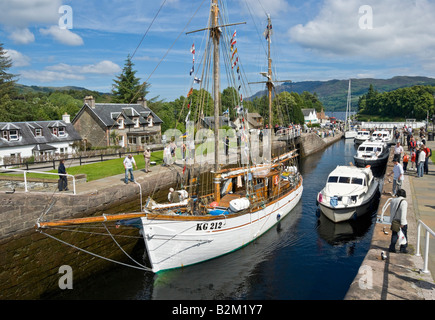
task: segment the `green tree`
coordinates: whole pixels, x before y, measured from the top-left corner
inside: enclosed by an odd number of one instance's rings
[[[149,84],[145,83],[141,83],[139,78],[135,75],[137,71],[133,69],[134,64],[131,60],[129,55],[126,60],[125,65],[121,74],[114,79],[114,83],[112,89],[112,102],[117,103],[134,103],[141,98],[144,99],[148,92]]]
[[[14,104],[11,99],[16,93],[14,85],[16,81],[16,76],[7,72],[12,66],[12,60],[7,56],[2,43],[0,43],[0,121],[11,121],[9,113],[12,108],[14,108]]]

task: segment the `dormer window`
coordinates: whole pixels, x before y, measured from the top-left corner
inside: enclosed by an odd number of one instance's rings
[[[52,134],[56,136],[58,136],[58,128],[57,127],[53,127],[52,130]]]
[[[148,123],[149,128],[150,127],[153,127],[153,118],[150,114],[147,119]]]
[[[37,127],[34,131],[35,138],[36,137],[41,137],[42,135],[42,129],[38,128]]]
[[[6,130],[2,131],[2,137],[7,140],[10,141],[15,141],[19,140],[19,130],[13,129],[9,130]]]
[[[59,129],[58,127],[58,136],[60,137],[64,137],[65,135],[65,129],[64,127],[60,127]]]

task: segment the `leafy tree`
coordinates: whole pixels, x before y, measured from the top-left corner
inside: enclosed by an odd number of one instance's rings
[[[16,93],[14,85],[16,81],[16,76],[12,74],[8,73],[8,69],[12,67],[12,60],[7,56],[2,43],[0,43],[0,121],[12,121],[8,119],[10,118],[9,111],[14,108],[12,98]]]
[[[114,83],[112,89],[112,102],[117,103],[134,103],[141,98],[144,99],[148,92],[149,85],[146,83],[141,83],[139,78],[135,75],[137,71],[132,69],[134,65],[131,59],[128,55],[125,65],[121,74],[114,79]]]

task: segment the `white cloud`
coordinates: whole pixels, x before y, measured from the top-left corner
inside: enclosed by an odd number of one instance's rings
[[[22,67],[30,65],[30,58],[27,56],[15,50],[11,49],[6,49],[6,55],[10,57],[12,60],[14,68],[15,67]]]
[[[83,45],[84,43],[82,38],[78,35],[74,33],[67,29],[61,29],[58,25],[54,25],[46,29],[41,28],[40,30],[39,30],[42,35],[48,35],[52,36],[55,40],[61,43],[72,46],[76,46]]]
[[[29,29],[25,28],[21,29],[15,29],[10,33],[9,38],[13,40],[16,44],[28,44],[35,41],[35,39],[34,35]]]
[[[4,26],[6,31],[9,33],[9,38],[18,44],[28,44],[35,41],[33,33],[27,28],[31,25],[37,23],[46,23],[53,24],[58,22],[59,18],[58,10],[63,0],[8,0],[4,0],[0,2],[0,24]]]
[[[20,77],[25,79],[32,80],[40,82],[50,82],[68,80],[84,80],[86,76],[63,72],[59,72],[47,70],[41,70],[43,71],[35,70],[25,70],[20,72]]]
[[[104,60],[95,64],[92,64],[80,66],[76,66],[62,63],[55,65],[46,67],[43,71],[35,70],[25,70],[20,72],[20,77],[30,80],[34,80],[40,82],[48,82],[68,80],[85,80],[87,75],[91,74],[104,75],[112,75],[121,71],[120,66],[108,60]]]
[[[39,1],[31,0],[4,0],[0,2],[0,23],[6,26],[19,28],[21,29],[26,28],[30,25],[36,23],[47,23],[52,24],[57,22],[59,18],[58,10],[62,3],[62,0],[37,0]]]
[[[428,50],[435,48],[435,39],[433,14],[435,10],[435,3],[424,0],[384,0],[380,1],[354,0],[326,0],[319,14],[311,21],[304,25],[300,24],[293,27],[289,32],[291,39],[304,47],[325,55],[348,56],[355,56],[386,59],[391,57],[408,56],[416,56],[421,57],[426,55]],[[363,5],[369,5],[373,11],[373,29],[360,29],[360,20],[365,18],[359,12],[359,8]]]

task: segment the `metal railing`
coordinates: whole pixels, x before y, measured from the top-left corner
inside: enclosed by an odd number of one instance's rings
[[[27,170],[15,169],[8,169],[0,168],[0,170],[5,171],[9,171],[20,172],[24,174],[24,184],[25,192],[28,192],[27,177],[27,173],[34,173],[43,174],[61,176],[59,175],[70,177],[72,177],[73,181],[72,180],[73,188],[73,193],[75,196],[76,192],[76,188],[75,177],[74,175],[66,174],[55,173],[36,171]]]
[[[420,220],[418,220],[417,233],[416,256],[421,256],[420,251],[421,226],[422,227],[426,228],[425,239],[424,265],[423,270],[420,271],[423,273],[429,273],[428,266],[429,243],[430,236],[431,234],[434,238],[435,236],[435,232],[432,230],[425,224]],[[377,222],[381,223],[385,223],[384,216],[385,211],[386,211],[390,204],[392,198],[389,198],[384,205],[382,209],[382,213]]]
[[[417,234],[417,249],[416,256],[421,256],[420,251],[420,238],[421,234],[420,230],[422,226],[426,229],[425,240],[424,265],[424,269],[420,272],[425,273],[429,273],[428,266],[429,243],[429,236],[431,235],[435,237],[435,232],[432,230],[425,224],[420,220],[418,221]]]

